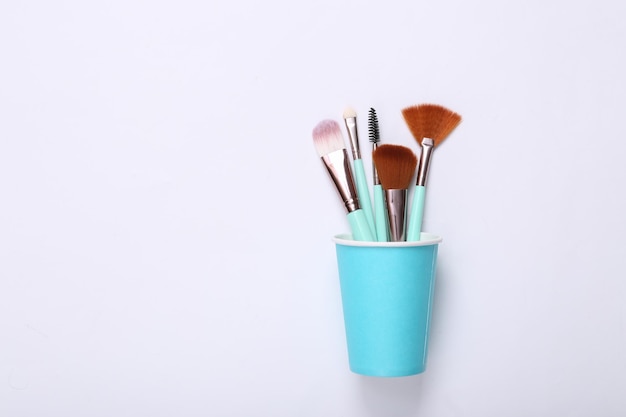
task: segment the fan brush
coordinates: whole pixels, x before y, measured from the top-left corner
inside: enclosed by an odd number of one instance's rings
[[[422,150],[418,168],[416,187],[412,207],[407,235],[407,241],[419,241],[420,239],[424,208],[427,177],[432,156],[434,150],[456,127],[461,121],[461,116],[454,112],[442,106],[433,104],[424,104],[405,108],[402,112],[405,121],[413,136]]]

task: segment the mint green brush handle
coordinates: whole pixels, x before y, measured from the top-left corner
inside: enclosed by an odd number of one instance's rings
[[[351,229],[353,238],[354,240],[365,241],[375,241],[374,236],[372,230],[369,226],[365,214],[362,209],[358,209],[349,213],[347,216]]]
[[[373,186],[374,202],[375,224],[376,235],[377,241],[382,242],[387,242],[389,239],[387,212],[384,199],[384,193],[382,185],[378,184]]]
[[[362,159],[354,159],[354,168],[357,193],[361,209],[363,210],[371,230],[375,231],[375,226],[371,202],[369,192],[368,184],[366,180],[364,168]]]
[[[425,186],[416,185],[414,195],[407,233],[407,241],[419,241],[420,239],[424,208],[425,196],[426,190]]]

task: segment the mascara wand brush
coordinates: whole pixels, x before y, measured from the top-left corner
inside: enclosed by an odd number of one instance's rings
[[[352,153],[357,193],[361,207],[365,214],[366,218],[371,230],[375,231],[375,226],[368,185],[366,178],[360,150],[357,125],[357,114],[351,107],[344,110],[343,116],[348,135]]]
[[[423,104],[404,108],[402,113],[409,129],[422,150],[418,168],[417,179],[407,235],[407,241],[420,241],[423,217],[428,170],[434,150],[452,131],[461,121],[461,116],[454,112],[442,106],[433,104]]]
[[[345,147],[343,138],[339,124],[333,120],[323,120],[315,126],[312,133],[315,147],[322,161],[326,167],[336,187],[348,213],[347,216],[351,229],[354,240],[367,241],[375,241],[374,236],[366,217],[360,205],[350,166],[350,161]]]
[[[389,222],[390,242],[406,241],[407,205],[408,189],[416,169],[417,161],[417,157],[409,148],[398,145],[385,144],[378,147],[373,154],[373,158],[376,165],[382,186],[385,192],[385,196]]]
[[[384,193],[375,164],[372,159],[373,183],[374,217],[376,237],[379,242],[385,242],[389,240],[389,231],[388,226],[387,211],[385,207]],[[369,139],[372,144],[372,153],[378,148],[380,141],[380,136],[378,120],[375,109],[374,108],[370,108],[368,116],[368,121]]]

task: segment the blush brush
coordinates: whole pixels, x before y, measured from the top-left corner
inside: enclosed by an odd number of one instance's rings
[[[461,116],[454,112],[442,106],[433,104],[424,104],[405,108],[402,112],[405,121],[413,136],[422,150],[417,171],[417,178],[407,235],[407,241],[420,241],[424,211],[427,177],[434,149],[450,134],[461,121]]]
[[[361,208],[353,178],[349,156],[345,147],[344,141],[339,124],[333,120],[323,120],[315,126],[312,133],[315,147],[319,155],[336,187],[348,213],[347,216],[351,229],[354,240],[367,241],[374,241],[375,239],[364,212]]]
[[[377,147],[372,156],[377,169],[381,185],[384,190],[388,217],[390,241],[395,242],[406,240],[407,210],[407,202],[408,192],[417,164],[417,158],[413,152],[409,148],[399,145],[385,144]]]

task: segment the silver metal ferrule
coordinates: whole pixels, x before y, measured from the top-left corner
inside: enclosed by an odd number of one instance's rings
[[[348,213],[352,212],[360,208],[360,206],[352,173],[349,158],[346,149],[344,148],[332,152],[321,157],[322,161],[326,167],[344,203]]]
[[[425,186],[431,158],[434,150],[434,143],[433,139],[427,138],[422,139],[422,151],[418,166],[417,173],[417,180],[416,185],[421,186]]]
[[[348,134],[352,151],[352,155],[354,160],[361,159],[360,149],[358,139],[358,135],[356,119],[355,117],[349,117],[344,119]]]
[[[372,167],[373,179],[373,183],[374,185],[378,185],[381,183],[380,182],[377,170],[374,162],[372,157]],[[372,154],[378,147],[378,143],[374,142],[373,141],[372,148]]]
[[[404,241],[406,240],[407,210],[407,203],[408,190],[398,189],[385,190],[386,203],[388,214],[390,238],[390,241],[395,242]]]

